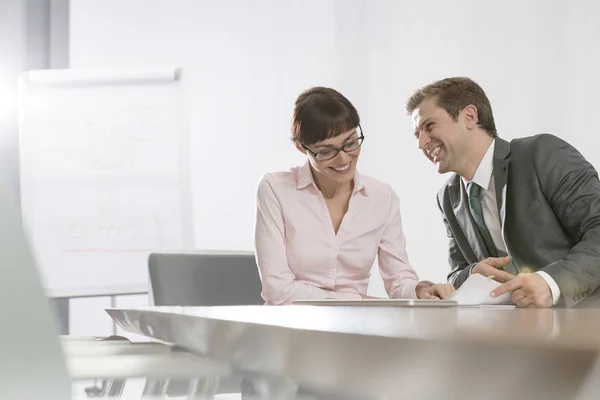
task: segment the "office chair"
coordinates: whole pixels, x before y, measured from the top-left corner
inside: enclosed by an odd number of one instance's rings
[[[153,304],[157,306],[217,306],[240,305],[263,305],[264,301],[261,296],[262,286],[255,259],[254,254],[250,252],[198,252],[196,253],[152,253],[149,257],[149,273]]]

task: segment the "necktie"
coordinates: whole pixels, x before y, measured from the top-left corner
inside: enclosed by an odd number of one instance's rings
[[[488,229],[484,221],[482,209],[481,190],[482,189],[478,184],[471,182],[466,186],[469,193],[469,208],[476,224],[478,230],[491,256],[496,257],[497,255],[496,249]]]

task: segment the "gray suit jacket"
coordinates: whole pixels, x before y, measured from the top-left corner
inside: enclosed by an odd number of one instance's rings
[[[596,171],[573,146],[548,133],[507,142],[497,137],[495,142],[493,168],[499,214],[504,221],[503,236],[512,264],[507,270],[514,273],[544,270],[556,281],[561,291],[561,304],[570,307],[577,305],[600,306],[600,242],[600,182]],[[462,180],[455,173],[438,194],[438,204],[442,212],[449,240],[449,261],[451,269],[447,279],[457,288],[467,279],[474,264],[490,256],[469,211],[467,194]]]

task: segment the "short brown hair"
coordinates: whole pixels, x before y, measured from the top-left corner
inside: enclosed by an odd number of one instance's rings
[[[339,135],[357,127],[360,122],[360,118],[356,109],[348,99],[334,89],[323,87],[313,87],[300,94],[296,100],[292,121],[292,141],[306,145],[310,145]]]
[[[456,121],[458,117],[459,112],[467,106],[472,105],[477,108],[479,121],[478,126],[485,130],[491,137],[496,137],[497,133],[492,110],[491,105],[484,91],[477,83],[470,79],[465,77],[453,77],[437,81],[421,88],[414,93],[407,102],[406,109],[409,115],[427,98],[436,97],[438,106],[446,110],[451,117]]]

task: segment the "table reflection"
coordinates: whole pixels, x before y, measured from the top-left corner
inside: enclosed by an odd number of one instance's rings
[[[241,375],[221,377],[214,379],[207,379],[203,377],[179,378],[159,378],[143,377],[78,380],[72,382],[72,399],[77,400],[93,399],[130,400],[164,400],[168,399],[189,400],[340,400],[373,400],[369,398],[356,396],[349,394],[321,393],[302,387],[287,379],[267,378],[255,375]]]

